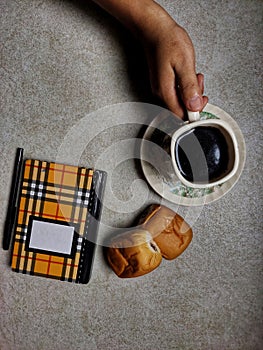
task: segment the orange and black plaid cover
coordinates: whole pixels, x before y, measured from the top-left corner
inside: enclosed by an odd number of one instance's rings
[[[95,243],[96,233],[100,217],[101,203],[106,174],[102,171],[67,165],[36,160],[26,160],[24,164],[24,171],[21,183],[21,190],[16,223],[11,266],[14,271],[28,274],[48,277],[65,281],[80,283],[88,283]],[[74,227],[74,237],[70,254],[59,254],[31,249],[28,243],[30,238],[30,227],[33,219],[51,222],[61,225]]]

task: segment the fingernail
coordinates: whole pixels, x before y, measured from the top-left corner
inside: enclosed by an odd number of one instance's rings
[[[189,105],[191,110],[198,111],[196,110],[201,110],[202,106],[202,100],[199,95],[197,95],[195,96],[189,100]]]

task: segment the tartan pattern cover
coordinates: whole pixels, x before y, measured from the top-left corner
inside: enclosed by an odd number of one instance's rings
[[[88,253],[92,255],[92,250],[84,251],[83,248],[87,243],[88,219],[91,207],[94,201],[93,184],[95,174],[93,169],[88,169],[80,167],[66,165],[36,160],[26,160],[24,164],[24,171],[21,183],[21,189],[13,247],[11,266],[14,271],[28,274],[48,277],[65,281],[80,283],[86,283],[81,280],[79,268],[85,257],[82,256]],[[73,226],[75,233],[73,243],[75,245],[72,256],[64,255],[60,256],[51,252],[36,252],[28,247],[29,231],[29,225],[32,218],[36,218],[62,224]]]

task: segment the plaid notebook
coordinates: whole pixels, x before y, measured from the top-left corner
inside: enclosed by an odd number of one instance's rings
[[[77,283],[87,283],[89,280],[101,210],[101,199],[103,195],[106,177],[106,173],[102,171],[36,160],[26,160],[24,164],[16,222],[11,266],[14,271],[26,274],[42,276]]]

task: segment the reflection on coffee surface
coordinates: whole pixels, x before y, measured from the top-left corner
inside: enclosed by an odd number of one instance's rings
[[[187,180],[195,183],[212,182],[226,175],[229,159],[229,154],[227,142],[222,132],[217,127],[205,126],[197,126],[179,137],[175,145],[175,157],[178,169],[179,169],[182,175]]]

